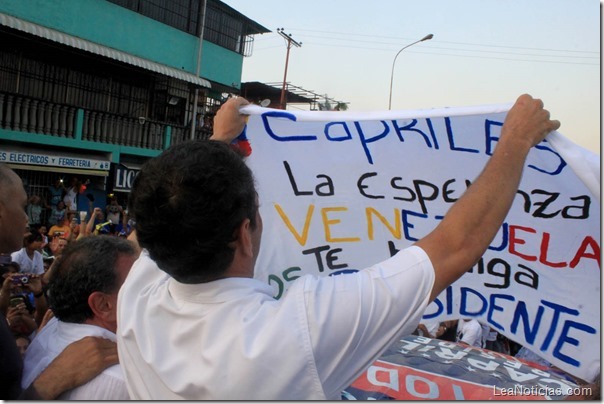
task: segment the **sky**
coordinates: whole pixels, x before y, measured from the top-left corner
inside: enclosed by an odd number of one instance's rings
[[[242,81],[283,82],[287,43],[276,31],[281,28],[303,46],[291,48],[287,76],[288,83],[346,103],[350,111],[388,110],[391,73],[395,56],[400,49],[430,34],[434,35],[433,39],[411,45],[400,53],[394,64],[392,109],[408,110],[512,103],[524,92],[543,100],[552,117],[561,121],[560,132],[577,144],[600,155],[601,133],[600,119],[601,107],[600,23],[601,3],[597,0],[376,0],[372,1],[348,0],[221,0],[273,32],[254,36],[253,54],[244,58]],[[293,105],[287,109],[303,109],[302,105]]]

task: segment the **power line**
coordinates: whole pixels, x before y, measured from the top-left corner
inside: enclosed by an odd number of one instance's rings
[[[592,56],[564,55],[527,53],[507,52],[478,49],[467,49],[440,47],[430,46],[430,49],[438,49],[447,52],[476,52],[480,55],[467,55],[462,54],[422,51],[412,51],[409,53],[419,53],[436,55],[441,56],[450,56],[487,59],[515,61],[530,62],[539,62],[580,65],[599,66],[599,63],[588,63],[591,58],[599,61],[600,57]],[[387,52],[393,51],[389,48],[382,48],[357,46],[341,44],[329,43],[324,41],[320,43],[308,42],[306,43],[314,46],[356,49]],[[381,42],[352,40],[343,38],[328,38],[342,41],[358,43],[360,42],[369,43],[376,45],[397,45],[399,44]],[[536,59],[509,58],[492,56],[494,54],[516,56],[528,56]],[[586,59],[586,63],[561,60],[545,60],[542,58],[567,59]],[[279,44],[274,46],[264,47],[260,48],[256,47],[255,51],[261,51],[279,47]],[[524,48],[504,47],[500,48],[519,49],[525,50],[530,49],[537,50],[537,48]],[[561,50],[541,49],[543,51],[550,51],[565,52]],[[326,37],[317,37],[323,39]],[[479,45],[483,47],[488,45]]]
[[[437,49],[449,51],[468,52],[491,53],[495,54],[512,55],[522,56],[545,57],[565,58],[580,59],[587,59],[597,60],[601,59],[597,56],[588,56],[566,55],[544,54],[526,53],[508,52],[489,50],[471,49],[451,48],[430,46],[429,49]],[[319,45],[326,46],[336,46],[341,47],[344,45],[337,44],[323,43]],[[357,47],[361,49],[384,50],[391,50],[389,49],[377,49],[374,47],[369,48]],[[369,41],[354,41],[356,43],[361,42],[368,43],[372,43]],[[393,45],[399,46],[398,44],[382,43],[380,44]],[[342,40],[349,42],[349,40]]]
[[[490,56],[476,55],[465,55],[446,53],[428,52],[430,51],[410,51],[407,53],[426,54],[444,56],[448,56],[472,58],[490,59],[499,60],[534,62],[556,63],[563,64],[585,65],[594,66],[599,66],[599,63],[584,63],[564,61],[546,60],[539,60],[533,59],[533,60],[513,58],[507,58]],[[340,48],[347,48],[380,51],[384,52],[391,50],[387,49],[378,49],[374,48],[336,45]],[[331,47],[332,45],[321,43],[305,43],[308,45]],[[548,57],[552,58],[561,57],[554,55],[530,55],[528,56],[541,57]],[[456,49],[452,49],[452,51],[457,51]],[[475,52],[481,52],[480,50]]]
[[[546,63],[567,64],[578,65],[595,66],[599,66],[599,64],[593,63],[585,63],[564,61],[546,60],[522,59],[508,58],[489,56],[463,55],[437,53],[425,52],[412,51],[411,53],[422,53],[443,56],[463,57],[470,58],[477,58],[486,59],[501,60],[512,61],[529,62]],[[552,57],[550,56],[544,55],[541,57]]]
[[[471,43],[461,42],[443,41],[439,40],[438,43],[447,43],[460,45],[479,46],[483,47],[515,49],[530,50],[547,51],[579,53],[591,53],[597,55],[601,53],[598,51],[583,51],[577,50],[555,49],[541,48],[521,47],[489,44]],[[370,38],[379,38],[401,40],[410,40],[410,38],[405,38],[389,36],[371,35],[364,34],[346,33],[329,31],[313,30],[293,28],[291,30],[303,31],[307,32],[322,33],[351,36],[356,36]]]
[[[430,49],[434,49],[449,50],[465,52],[478,52],[491,53],[504,54],[524,56],[546,56],[568,58],[597,59],[599,59],[599,56],[587,56],[565,55],[545,55],[530,53],[524,53],[508,52],[489,50],[471,49],[451,48],[430,46]],[[342,38],[338,38],[319,36],[307,35],[307,36],[316,38],[325,39],[330,39],[340,41],[359,43],[370,43],[375,45],[377,44],[390,45],[398,47],[401,44],[397,43],[381,42],[369,41],[357,40],[353,40]],[[547,52],[551,52],[554,50],[542,50]],[[520,49],[529,49],[527,48],[517,48]],[[335,46],[340,46],[338,45],[332,45]],[[374,49],[373,47],[370,49]]]
[[[591,54],[597,54],[598,56],[589,56],[528,53],[509,52],[481,49],[470,49],[439,47],[430,46],[429,49],[438,49],[447,52],[460,52],[464,53],[475,52],[480,55],[473,55],[454,53],[430,52],[425,50],[421,51],[410,51],[410,53],[431,54],[431,55],[500,60],[526,62],[549,63],[594,66],[599,66],[599,56],[599,52],[551,49],[539,48],[517,47],[497,45],[474,44],[457,42],[440,41],[437,43],[444,43],[468,46],[475,46],[493,48],[512,49],[516,49],[524,51],[529,50],[544,52],[559,52]],[[325,31],[298,29],[291,30],[305,31],[315,33],[326,33],[340,35],[347,35],[349,38],[341,38],[327,37],[323,35],[304,35],[307,37],[357,43],[366,43],[374,45],[370,47],[357,46],[334,43],[323,41],[319,43],[308,42],[306,43],[315,46],[370,50],[375,51],[389,52],[393,50],[389,48],[376,48],[376,45],[398,46],[400,43],[384,42],[365,40],[351,39],[350,36],[354,36],[366,38],[385,38],[402,40],[402,38],[375,35],[353,34]],[[536,58],[538,59],[525,59],[514,57],[498,57],[492,55],[504,55]],[[256,51],[261,51],[278,47],[278,45],[260,48],[256,47]],[[574,59],[572,60],[585,59],[583,61],[554,60],[559,58]],[[590,59],[598,60],[598,63],[589,63]],[[542,58],[555,58],[546,60]],[[272,35],[271,39],[276,37]]]

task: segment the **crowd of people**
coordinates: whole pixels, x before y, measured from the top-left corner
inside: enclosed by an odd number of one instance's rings
[[[11,252],[4,248],[0,248],[0,313],[5,317],[8,330],[14,339],[22,359],[26,360],[26,353],[36,349],[43,339],[38,337],[42,329],[50,329],[55,320],[56,309],[50,310],[47,301],[52,301],[46,292],[52,284],[53,274],[56,266],[60,267],[61,258],[70,244],[87,245],[82,239],[101,238],[96,236],[107,236],[108,239],[125,240],[132,231],[133,221],[129,219],[128,212],[120,206],[115,195],[109,195],[105,208],[94,207],[94,199],[89,193],[85,199],[88,210],[77,212],[77,201],[82,193],[81,182],[74,176],[69,187],[63,186],[63,180],[59,179],[48,187],[48,201],[35,194],[25,195],[26,205],[22,208],[26,215],[28,227],[22,231],[18,227],[2,226],[0,232],[13,232],[9,237],[21,239],[22,244],[20,248]],[[15,198],[15,194],[8,194],[9,187],[3,186],[2,199]],[[92,255],[100,246],[94,240],[88,252]],[[69,305],[66,310],[75,310],[76,305]],[[65,347],[66,343],[58,352],[54,352],[56,357]],[[51,362],[47,361],[37,375]],[[9,170],[4,167],[4,180]],[[32,378],[24,388],[34,383]],[[79,397],[72,392],[67,397]],[[35,361],[40,364],[39,356]],[[13,211],[12,215],[21,215]],[[52,352],[46,348],[44,352]]]
[[[94,207],[95,199],[91,192],[84,194],[86,187],[79,181],[78,177],[72,177],[70,187],[63,186],[63,179],[59,178],[55,183],[48,186],[46,192],[47,198],[43,198],[38,194],[28,195],[28,203],[26,207],[30,230],[40,232],[44,238],[43,252],[48,256],[53,252],[47,247],[48,241],[56,237],[70,241],[78,239],[80,235],[85,236],[94,232],[102,234],[109,234],[127,237],[132,228],[132,221],[128,215],[128,211],[120,205],[116,194],[108,194],[104,209]],[[78,200],[85,200],[86,210],[78,211],[78,206],[84,205]],[[94,219],[93,223],[89,223],[89,219]]]
[[[104,210],[93,205],[93,201],[88,202],[88,211],[77,211],[65,206],[76,207],[75,202],[71,201],[74,197],[68,191],[79,186],[76,178],[73,187],[60,191],[62,182],[58,182],[49,188],[51,198],[57,202],[46,223],[40,221],[43,209],[40,204],[40,197],[36,195],[29,197],[26,209],[29,225],[23,239],[23,247],[10,255],[11,261],[0,267],[3,278],[2,289],[12,299],[18,297],[22,298],[28,306],[31,315],[36,307],[35,292],[29,289],[40,280],[44,284],[48,283],[50,274],[49,270],[68,244],[89,236],[108,235],[126,238],[132,232],[133,222],[128,216],[127,211],[120,206],[115,195],[110,194]],[[20,307],[10,305],[7,312],[11,327],[19,338],[31,340],[35,335],[35,327]],[[14,279],[29,279],[26,284],[10,281],[10,274],[14,274]],[[30,325],[29,329],[23,326],[23,321]]]
[[[521,348],[519,344],[509,339],[488,324],[482,323],[475,319],[470,318],[441,321],[432,319],[421,321],[413,334],[416,335],[439,339],[451,342],[458,342],[470,346],[487,349],[491,351],[502,353],[508,355],[515,356]]]
[[[211,140],[178,144],[145,164],[135,181],[128,206],[137,222],[131,221],[127,211],[112,197],[104,210],[92,207],[80,217],[74,208],[79,191],[77,180],[60,192],[62,183],[52,184],[50,204],[54,207],[47,223],[40,222],[41,203],[39,198],[27,198],[18,175],[0,164],[0,255],[4,279],[0,299],[0,310],[7,321],[0,320],[1,353],[0,376],[6,383],[2,398],[34,397],[52,399],[340,399],[340,393],[399,336],[414,332],[427,305],[481,256],[498,229],[514,197],[528,150],[560,123],[551,120],[541,101],[526,95],[519,98],[506,119],[498,147],[481,175],[431,234],[387,260],[352,275],[322,278],[304,277],[293,283],[286,295],[275,301],[268,286],[253,278],[263,230],[252,172],[231,143],[242,131],[246,121],[238,110],[247,101],[233,97],[217,113]],[[480,344],[495,346],[497,339],[472,320],[419,325],[423,335],[467,341],[480,330]]]
[[[29,339],[38,333],[52,313],[45,308],[47,304],[42,282],[47,272],[42,275],[20,272],[21,267],[13,262],[11,254],[23,248],[23,235],[30,232],[27,213],[28,199],[21,180],[17,174],[5,165],[0,164],[0,264],[2,268],[2,288],[0,292],[0,372],[0,394],[3,399],[55,399],[62,394],[90,381],[106,368],[118,362],[116,343],[103,338],[87,337],[70,344],[27,386],[21,386],[23,371],[23,351],[27,356]],[[17,327],[15,336],[12,328]]]

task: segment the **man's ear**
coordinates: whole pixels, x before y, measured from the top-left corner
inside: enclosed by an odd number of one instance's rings
[[[230,244],[238,250],[246,255],[253,256],[253,252],[252,233],[251,223],[249,218],[245,218],[236,229],[234,236],[234,241]]]
[[[106,320],[111,316],[114,308],[112,303],[108,295],[104,293],[99,291],[95,291],[89,295],[88,300],[88,304],[92,311],[95,316],[101,319]]]

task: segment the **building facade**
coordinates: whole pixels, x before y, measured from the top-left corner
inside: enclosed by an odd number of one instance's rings
[[[29,195],[39,195],[44,203],[49,200],[48,187],[61,179],[65,185],[75,181],[81,183],[78,210],[87,210],[91,205],[104,207],[107,195],[113,193],[125,204],[132,180],[143,162],[171,145],[193,138],[207,138],[211,133],[212,116],[228,94],[239,93],[243,58],[251,54],[254,35],[270,31],[218,0],[5,0],[0,3],[0,101],[0,161],[8,164],[22,177]]]

